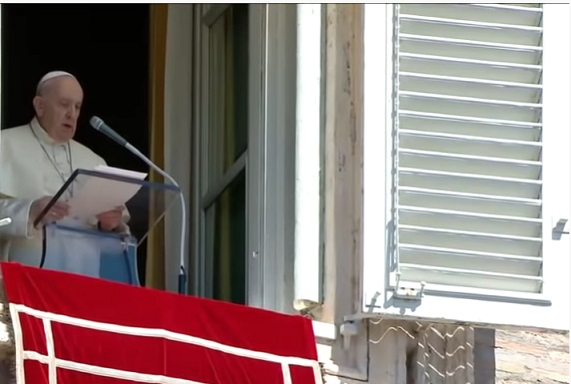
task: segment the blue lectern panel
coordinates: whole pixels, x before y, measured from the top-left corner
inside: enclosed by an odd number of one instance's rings
[[[45,227],[45,234],[43,263],[42,268],[57,270],[120,282],[133,285],[140,285],[138,274],[136,252],[136,241],[133,237],[107,233],[90,229],[54,224]]]

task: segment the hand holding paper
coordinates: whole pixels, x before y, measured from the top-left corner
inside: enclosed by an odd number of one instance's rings
[[[68,202],[70,216],[81,219],[89,220],[101,214],[105,213],[102,220],[108,222],[104,225],[112,225],[117,215],[116,213],[109,213],[117,210],[117,207],[123,207],[140,189],[141,185],[128,182],[92,176],[85,176],[82,182],[78,187],[73,196]],[[120,176],[143,180],[148,174],[104,166],[97,166],[94,171]],[[122,214],[119,214],[119,221]]]
[[[98,214],[96,217],[99,223],[100,229],[107,231],[112,231],[116,229],[121,223],[122,218],[124,209],[123,207],[118,207],[118,208],[105,212]]]

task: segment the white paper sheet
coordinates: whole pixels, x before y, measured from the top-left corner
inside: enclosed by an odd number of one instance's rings
[[[79,175],[79,182],[73,196],[68,202],[70,209],[70,216],[77,219],[89,220],[99,214],[116,208],[122,206],[134,196],[140,189],[142,185],[120,181],[84,175]],[[95,171],[142,180],[146,178],[147,174],[123,169],[105,166],[99,166],[94,168]]]

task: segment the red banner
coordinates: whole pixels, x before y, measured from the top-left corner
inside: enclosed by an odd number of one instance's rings
[[[35,268],[12,263],[1,263],[4,282],[13,322],[16,345],[17,384],[116,384],[139,383],[188,384],[276,383],[291,384],[322,383],[321,379],[312,324],[309,319],[223,302],[179,295],[156,290],[130,286],[72,274]]]

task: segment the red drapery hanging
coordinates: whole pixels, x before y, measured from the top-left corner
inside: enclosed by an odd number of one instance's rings
[[[321,383],[315,341],[311,321],[300,316],[292,316],[244,306],[125,285],[77,275],[28,267],[13,263],[2,263],[1,266],[15,334],[17,355],[16,360],[18,384],[113,384],[146,383],[183,384],[281,383],[288,384]]]

